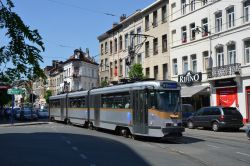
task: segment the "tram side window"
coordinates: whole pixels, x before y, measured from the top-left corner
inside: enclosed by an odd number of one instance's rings
[[[101,96],[101,102],[102,108],[130,108],[130,97],[129,92],[124,92],[120,93],[115,93],[109,94],[105,94]]]
[[[157,107],[157,103],[156,92],[155,91],[151,91],[150,93],[149,91],[148,98],[148,108],[153,108],[154,109],[159,107]]]
[[[86,102],[85,97],[80,97],[76,98],[70,98],[69,100],[69,104],[71,108],[86,108]]]
[[[51,108],[60,108],[60,101],[58,100],[51,100],[50,103]]]

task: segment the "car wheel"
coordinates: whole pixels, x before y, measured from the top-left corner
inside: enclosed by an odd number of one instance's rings
[[[192,121],[188,121],[187,125],[189,129],[194,129],[194,125]]]
[[[213,122],[212,126],[212,130],[215,132],[219,131],[219,126],[217,122]]]

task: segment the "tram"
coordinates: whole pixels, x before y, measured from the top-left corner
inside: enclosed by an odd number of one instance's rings
[[[100,128],[112,130],[126,136],[137,136],[162,137],[177,137],[181,136],[184,129],[182,126],[180,86],[177,82],[171,81],[144,81],[118,85],[107,87],[69,93],[59,95],[50,97],[49,102],[50,120],[63,121],[67,123],[80,124],[90,128]]]

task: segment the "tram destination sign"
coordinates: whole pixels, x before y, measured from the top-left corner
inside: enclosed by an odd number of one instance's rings
[[[187,71],[186,73],[182,75],[178,75],[178,82],[180,83],[184,83],[188,86],[192,86],[194,82],[201,82],[202,78],[202,73],[200,72],[194,73],[191,71]]]
[[[11,95],[16,95],[24,93],[24,90],[22,89],[8,89],[7,93]]]

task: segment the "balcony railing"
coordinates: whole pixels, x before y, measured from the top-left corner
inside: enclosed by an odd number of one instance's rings
[[[218,67],[208,68],[207,71],[207,75],[208,79],[210,78],[214,78],[218,77],[227,76],[240,74],[240,69],[241,65],[240,63],[236,63],[234,64],[226,65]]]

